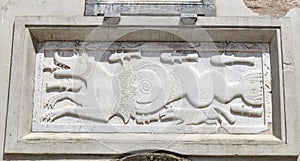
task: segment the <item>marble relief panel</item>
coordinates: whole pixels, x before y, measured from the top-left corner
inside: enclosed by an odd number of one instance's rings
[[[36,57],[36,63],[34,107],[32,130],[36,132],[89,132],[178,133],[252,133],[271,132],[270,126],[272,119],[270,61],[269,44],[259,43],[225,43],[141,42],[46,42],[42,46]]]

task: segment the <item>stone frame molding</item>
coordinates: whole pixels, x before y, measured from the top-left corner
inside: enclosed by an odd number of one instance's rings
[[[296,99],[292,92],[295,84],[293,61],[294,56],[291,47],[291,35],[290,20],[287,18],[266,18],[216,17],[203,17],[198,20],[194,27],[200,27],[214,31],[211,36],[214,41],[261,42],[265,42],[270,43],[271,50],[271,54],[273,101],[273,134],[241,135],[217,134],[206,135],[198,134],[187,134],[179,136],[175,134],[108,134],[102,133],[90,135],[86,133],[35,133],[31,131],[33,104],[35,57],[34,43],[36,40],[49,39],[62,39],[66,38],[73,39],[77,36],[61,34],[67,29],[76,28],[82,28],[82,32],[90,27],[102,26],[103,17],[17,17],[15,21],[14,30],[11,77],[10,84],[7,126],[5,148],[4,153],[7,155],[16,154],[121,154],[130,151],[137,151],[143,149],[151,149],[164,150],[187,155],[200,156],[198,155],[213,156],[244,155],[259,155],[263,156],[274,155],[290,156],[298,155],[296,127],[298,119],[294,116],[296,112]],[[118,28],[122,29],[127,27],[136,28],[180,28],[179,21],[179,17],[122,17]],[[108,145],[121,147],[121,150],[115,151],[98,142],[104,142]],[[45,37],[42,32],[48,32],[52,33],[52,37]]]

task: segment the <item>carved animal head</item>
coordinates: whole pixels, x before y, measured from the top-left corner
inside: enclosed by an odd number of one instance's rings
[[[56,65],[62,67],[54,72],[55,76],[62,77],[78,77],[83,78],[90,72],[91,68],[91,64],[94,60],[94,58],[89,58],[86,52],[84,52],[83,51],[82,56],[74,55],[71,57],[62,57],[57,54],[59,53],[55,53],[54,60]]]

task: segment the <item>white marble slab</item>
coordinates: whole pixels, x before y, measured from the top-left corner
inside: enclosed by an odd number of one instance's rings
[[[82,42],[80,49],[70,42],[47,42],[37,55],[36,66],[36,76],[35,101],[32,130],[36,132],[105,132],[162,133],[258,133],[265,131],[271,132],[269,126],[272,120],[270,61],[269,46],[263,43],[195,43],[164,42],[100,43]],[[108,48],[103,47],[110,44]]]

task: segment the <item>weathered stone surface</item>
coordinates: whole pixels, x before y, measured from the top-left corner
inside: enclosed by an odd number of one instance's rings
[[[159,0],[149,1],[145,0],[139,1],[130,1],[126,0],[118,1],[110,1],[90,0],[86,0],[85,15],[90,16],[105,15],[103,16],[118,15],[150,15],[154,16],[161,15],[179,15],[182,13],[194,13],[203,16],[216,16],[216,4],[215,0],[189,0],[163,1]]]

